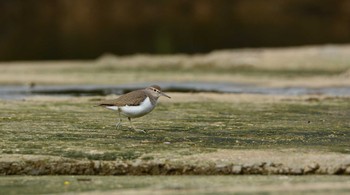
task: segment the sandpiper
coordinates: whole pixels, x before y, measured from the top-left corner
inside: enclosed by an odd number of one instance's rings
[[[162,92],[160,87],[157,85],[152,85],[152,86],[142,89],[130,92],[123,95],[114,100],[108,100],[100,103],[99,106],[103,106],[109,109],[118,111],[119,117],[119,121],[115,124],[118,129],[122,121],[121,114],[127,117],[130,123],[131,128],[135,131],[140,132],[146,132],[143,130],[136,130],[131,122],[131,118],[136,118],[141,117],[147,114],[152,111],[156,107],[157,101],[160,96],[164,96],[170,98],[171,97]]]

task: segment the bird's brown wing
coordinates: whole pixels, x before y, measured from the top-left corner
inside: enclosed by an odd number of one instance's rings
[[[141,93],[138,91],[132,91],[132,92],[125,94],[121,96],[114,100],[107,100],[100,103],[99,106],[124,106],[126,105],[131,106],[135,106],[140,105],[140,101],[141,102],[147,97],[145,93]]]

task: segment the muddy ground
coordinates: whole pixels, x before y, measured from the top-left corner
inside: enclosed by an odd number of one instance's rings
[[[94,105],[106,97],[66,98],[37,97],[23,101],[2,101],[1,105],[3,112],[1,116],[2,150],[0,161],[0,170],[3,175],[19,174],[36,175],[61,174],[126,175],[137,175],[224,174],[288,174],[292,175],[313,174],[350,174],[349,141],[350,134],[349,129],[350,124],[347,119],[350,114],[349,97],[295,97],[255,95],[215,94],[201,93],[195,94],[169,93],[173,98],[169,100],[162,99],[156,110],[143,118],[134,120],[135,126],[146,131],[148,133],[138,133],[129,129],[129,125],[125,119],[121,130],[114,127],[117,114]]]
[[[156,109],[148,115],[134,120],[134,125],[138,128],[146,130],[145,134],[131,131],[125,119],[121,129],[115,129],[116,113],[95,106],[100,100],[117,98],[117,95],[85,97],[57,96],[30,96],[20,100],[0,100],[0,131],[1,137],[0,174],[5,175],[245,175],[350,175],[350,99],[346,96],[333,96],[314,94],[299,96],[248,94],[188,93],[169,93],[172,99],[161,99]],[[350,86],[350,46],[339,46],[307,47],[296,48],[219,51],[204,55],[192,55],[156,56],[140,55],[125,57],[106,55],[94,61],[39,62],[7,62],[0,65],[0,82],[3,86],[16,85],[24,85],[29,87],[45,85],[100,84],[154,83],[171,82],[204,82],[247,83],[262,86],[290,87],[295,86],[320,88],[325,87]],[[348,177],[329,177],[327,181],[321,176],[320,183],[288,185],[302,187],[301,192],[313,192],[317,189],[340,193],[349,191],[347,184]],[[257,192],[279,193],[270,189],[279,189],[278,177],[265,177],[271,183],[267,186],[258,185]],[[21,177],[1,177],[0,180],[9,182],[3,185],[11,191],[12,182],[21,180]],[[224,193],[238,190],[227,186],[213,189],[214,191]],[[147,185],[142,191],[154,190],[154,186]],[[195,187],[194,193],[200,193],[203,186]],[[102,188],[101,191],[119,189],[115,186],[111,188]],[[259,183],[259,176],[250,179]],[[60,185],[67,178],[59,179]],[[24,183],[33,179],[23,178]],[[245,192],[241,186],[237,192]],[[341,186],[334,189],[329,186]],[[229,178],[234,182],[238,182],[233,178]]]

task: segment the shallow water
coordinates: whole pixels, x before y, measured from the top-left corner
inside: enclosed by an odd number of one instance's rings
[[[162,83],[160,84],[164,91],[171,92],[204,92],[225,93],[248,94],[284,95],[316,95],[343,96],[350,96],[350,87],[327,87],[319,88],[297,87],[267,87],[252,85],[241,83],[228,83],[206,82],[180,82],[178,83]],[[104,95],[115,94],[119,95],[130,91],[152,85],[152,83],[135,83],[137,84],[115,85],[70,85],[38,86],[4,86],[0,87],[0,99],[21,99],[29,96],[38,95],[70,96],[81,96]]]

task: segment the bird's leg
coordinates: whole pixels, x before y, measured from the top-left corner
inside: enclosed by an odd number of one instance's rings
[[[116,124],[116,128],[119,129],[122,119],[121,118],[120,112],[118,112],[119,116],[119,119],[117,123]]]
[[[128,119],[130,123],[131,128],[135,131],[138,132],[147,133],[143,130],[137,130],[133,125],[130,117],[128,117]]]

